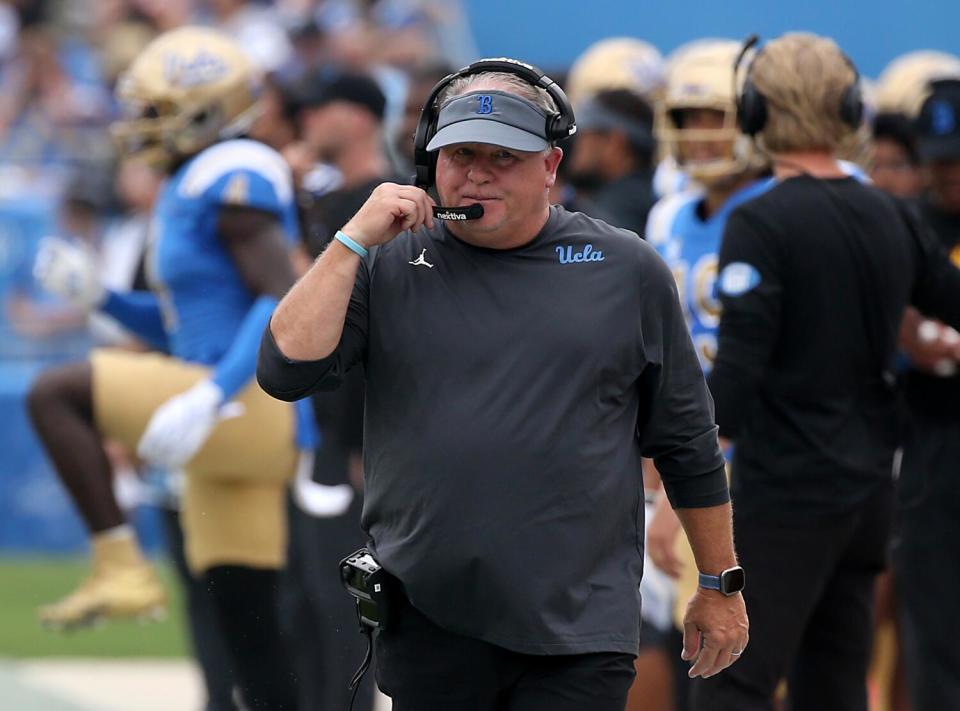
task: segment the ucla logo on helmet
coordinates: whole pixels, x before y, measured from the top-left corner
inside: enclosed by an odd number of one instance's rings
[[[215,82],[229,72],[229,68],[226,63],[216,56],[208,52],[202,50],[190,58],[175,54],[168,54],[164,59],[164,71],[166,79],[172,84],[184,87],[190,87]]]
[[[493,111],[493,95],[478,95],[477,97],[478,103],[477,114],[491,114]]]
[[[945,135],[953,133],[956,125],[956,121],[953,108],[950,103],[943,101],[937,101],[932,105],[931,112],[931,126],[934,133],[938,135]]]

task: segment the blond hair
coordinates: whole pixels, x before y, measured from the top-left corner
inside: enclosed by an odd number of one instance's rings
[[[770,152],[779,153],[814,150],[835,150],[847,141],[856,130],[841,118],[841,104],[844,93],[857,79],[856,71],[833,40],[808,33],[789,33],[772,41],[759,52],[750,70],[750,75],[755,87],[766,99],[767,119],[760,136],[763,147]]]

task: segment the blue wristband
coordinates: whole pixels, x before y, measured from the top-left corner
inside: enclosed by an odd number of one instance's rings
[[[334,238],[343,244],[352,251],[359,255],[362,258],[366,258],[369,253],[367,249],[358,243],[343,232],[338,230],[335,234]]]

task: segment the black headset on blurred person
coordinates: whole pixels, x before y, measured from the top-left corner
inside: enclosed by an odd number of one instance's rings
[[[758,90],[752,80],[752,70],[758,56],[763,50],[759,49],[748,66],[742,87],[738,89],[736,85],[739,68],[750,49],[759,43],[759,37],[754,34],[747,38],[734,64],[734,94],[736,98],[737,122],[742,132],[750,137],[754,137],[763,130],[768,116],[766,97]],[[853,82],[844,90],[840,100],[839,115],[842,121],[855,130],[860,127],[863,118],[864,106],[859,73],[855,65],[846,54],[841,52],[843,58],[854,74]]]
[[[434,185],[437,153],[427,151],[427,145],[436,132],[440,107],[436,105],[438,97],[449,84],[460,78],[486,72],[499,72],[515,75],[532,85],[543,89],[551,96],[559,110],[555,112],[548,112],[546,119],[545,137],[551,145],[574,134],[576,130],[575,116],[571,105],[563,90],[551,79],[535,66],[509,58],[491,58],[479,60],[445,77],[435,85],[422,109],[414,139],[415,185],[423,189],[428,189]]]

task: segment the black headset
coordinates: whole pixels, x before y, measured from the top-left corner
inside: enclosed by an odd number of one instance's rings
[[[752,137],[763,131],[768,115],[766,98],[756,87],[752,80],[753,67],[762,50],[761,48],[750,62],[742,88],[736,91],[737,73],[748,51],[759,43],[759,36],[752,35],[746,39],[734,65],[734,83],[738,125],[743,133]],[[853,129],[859,128],[863,119],[864,105],[860,83],[860,76],[856,67],[847,55],[841,52],[843,58],[854,74],[854,80],[844,91],[840,99],[839,114],[842,121]]]
[[[552,97],[558,108],[559,112],[548,112],[546,119],[545,136],[551,144],[576,133],[576,124],[573,109],[565,93],[558,85],[535,66],[509,58],[480,59],[441,79],[433,88],[422,109],[414,138],[415,185],[426,190],[435,183],[436,152],[427,151],[427,145],[436,132],[440,106],[436,106],[437,98],[449,84],[459,78],[484,72],[500,72],[515,75],[536,87],[542,88]]]

